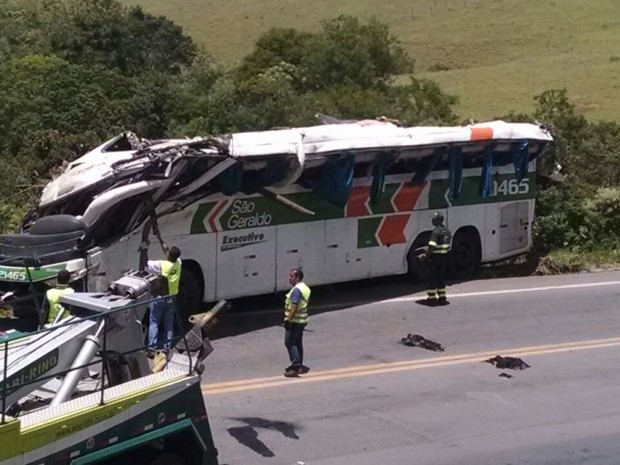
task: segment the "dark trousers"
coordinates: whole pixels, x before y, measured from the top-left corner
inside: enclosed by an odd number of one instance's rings
[[[438,297],[441,299],[445,299],[446,295],[445,284],[445,279],[447,267],[447,254],[433,254],[430,256],[429,271],[429,280],[427,290],[427,297],[430,299],[434,299]]]
[[[301,367],[303,363],[303,334],[306,324],[298,323],[288,323],[285,327],[285,345],[288,351],[291,366],[296,367]]]

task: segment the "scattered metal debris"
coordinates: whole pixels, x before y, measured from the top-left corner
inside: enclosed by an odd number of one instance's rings
[[[510,357],[503,357],[498,355],[494,357],[484,361],[494,365],[499,369],[504,369],[523,370],[530,367],[527,363],[522,360],[518,358]]]
[[[424,349],[433,351],[437,352],[439,351],[443,352],[444,348],[438,343],[434,341],[427,339],[420,335],[414,334],[407,334],[407,336],[401,339],[401,343],[407,346],[414,347],[420,347]]]

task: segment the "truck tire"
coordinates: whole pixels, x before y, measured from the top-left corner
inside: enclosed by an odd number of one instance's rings
[[[478,269],[480,264],[480,250],[479,241],[475,232],[471,231],[458,231],[452,242],[452,246],[450,254],[450,274],[455,279],[467,279],[472,277]]]
[[[153,459],[148,465],[186,465],[185,460],[175,454],[171,453],[163,453],[163,454]]]
[[[181,277],[179,285],[179,293],[177,297],[177,306],[180,319],[187,330],[190,326],[188,320],[189,316],[195,313],[199,312],[202,299],[200,283],[197,277],[189,269],[183,268],[181,273]]]

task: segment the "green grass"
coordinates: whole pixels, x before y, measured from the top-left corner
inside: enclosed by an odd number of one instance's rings
[[[613,0],[394,0],[379,2],[372,0],[312,0],[307,2],[290,0],[141,0],[121,0],[125,4],[140,4],[151,13],[165,15],[179,24],[221,62],[235,62],[250,53],[257,38],[271,27],[290,27],[310,31],[317,30],[321,20],[333,18],[341,14],[350,14],[365,20],[373,16],[388,24],[416,62],[416,75],[438,81],[446,91],[458,95],[461,100],[458,110],[460,116],[487,119],[512,111],[528,112],[534,108],[533,96],[547,89],[565,87],[579,110],[589,118],[620,120],[620,12],[620,1]]]
[[[536,274],[555,274],[580,272],[589,271],[612,270],[620,269],[620,251],[616,250],[605,250],[582,252],[578,252],[567,250],[557,250],[551,252],[549,255],[540,259],[536,270]]]

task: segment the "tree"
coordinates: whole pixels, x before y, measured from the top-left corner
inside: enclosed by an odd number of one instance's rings
[[[321,31],[314,33],[299,32],[292,29],[275,28],[269,31],[258,39],[255,50],[242,61],[239,70],[239,79],[244,80],[249,79],[275,66],[281,66],[291,75],[293,88],[300,92],[323,90],[335,86],[356,85],[366,89],[390,84],[396,75],[410,73],[413,69],[413,63],[395,36],[390,33],[389,26],[373,18],[366,24],[362,24],[357,18],[350,16],[341,16],[335,19],[321,23]]]

